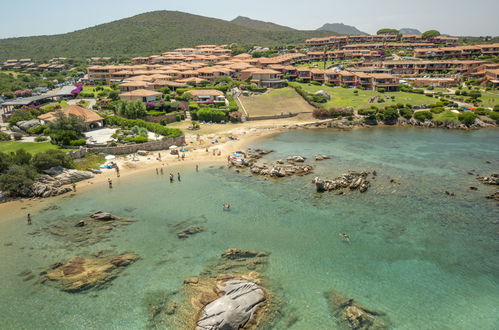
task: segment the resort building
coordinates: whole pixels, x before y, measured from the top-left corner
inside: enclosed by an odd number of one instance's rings
[[[43,124],[57,120],[59,113],[67,117],[73,115],[83,120],[86,125],[88,130],[104,126],[104,119],[100,115],[93,111],[89,109],[82,107],[78,105],[72,105],[57,111],[46,113],[36,117],[41,120]]]
[[[201,104],[214,103],[225,103],[226,99],[224,94],[222,91],[216,90],[210,89],[212,90],[190,90],[185,93],[192,95],[194,101]]]
[[[144,102],[152,102],[160,99],[162,95],[162,93],[149,90],[141,89],[137,89],[139,90],[135,90],[128,92],[126,92],[119,94],[120,99],[123,100],[131,101],[140,100]]]

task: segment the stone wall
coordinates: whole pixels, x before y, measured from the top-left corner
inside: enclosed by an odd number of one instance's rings
[[[163,120],[165,120],[167,124],[168,123],[172,123],[176,121],[176,115],[179,113],[172,113],[168,114],[159,116],[147,116],[143,118],[143,120],[151,122],[159,123]]]
[[[164,150],[168,149],[170,146],[174,145],[181,146],[185,141],[185,136],[183,135],[178,137],[172,138],[167,138],[162,140],[143,143],[112,147],[83,147],[75,151],[69,153],[70,156],[75,159],[84,157],[88,153],[103,153],[116,155],[129,154],[135,153],[139,150],[145,150],[149,151]]]

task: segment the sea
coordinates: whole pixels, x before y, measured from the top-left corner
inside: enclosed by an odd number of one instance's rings
[[[392,329],[499,329],[499,206],[496,201],[485,198],[498,188],[480,183],[476,177],[499,173],[499,129],[486,129],[469,131],[414,128],[385,127],[344,131],[328,129],[293,130],[252,142],[249,147],[275,150],[260,160],[268,163],[296,155],[304,156],[315,169],[313,174],[276,180],[252,176],[244,170],[238,172],[219,163],[201,165],[198,173],[194,168],[180,167],[171,170],[182,174],[182,182],[169,183],[168,175],[160,176],[153,172],[115,178],[113,190],[107,187],[107,183],[97,184],[89,190],[54,200],[51,206],[32,214],[33,225],[27,226],[25,210],[20,209],[15,217],[0,216],[0,329],[145,329],[149,327],[148,297],[163,292],[179,290],[185,278],[199,275],[228,248],[270,252],[264,275],[271,291],[280,299],[281,318],[274,321],[273,329],[341,329],[324,294],[333,290],[363,306],[383,314]],[[68,293],[40,281],[40,273],[52,264],[101,250],[136,253],[141,257],[104,288],[80,293]],[[111,231],[105,238],[89,246],[76,246],[46,230],[59,221],[74,221],[96,211],[105,211],[137,221]],[[313,177],[334,178],[348,171],[377,171],[366,194],[348,190],[342,195],[332,192],[316,193]],[[181,240],[176,237],[176,229],[182,226],[204,226],[205,231]],[[318,162],[314,158],[319,153],[332,158]],[[339,233],[348,233],[350,242],[340,238]],[[230,212],[222,210],[223,203],[231,204]],[[167,323],[155,327],[170,329]]]

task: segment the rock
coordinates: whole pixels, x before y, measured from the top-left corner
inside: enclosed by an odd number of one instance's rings
[[[50,267],[47,271],[43,272],[43,279],[45,283],[54,284],[62,290],[69,292],[79,292],[93,288],[98,288],[102,286],[106,283],[117,277],[120,272],[126,267],[140,258],[136,255],[131,253],[128,253],[116,256],[104,256],[93,258],[88,258],[76,257],[65,263],[58,263]]]
[[[249,258],[260,257],[265,257],[269,255],[270,253],[262,251],[248,251],[236,249],[232,248],[233,249],[228,249],[223,252],[221,256],[224,258],[229,259]]]
[[[199,278],[197,277],[189,277],[185,279],[184,279],[183,283],[186,284],[197,284],[199,282]]]
[[[312,182],[316,184],[316,192],[322,192],[336,190],[347,188],[351,190],[358,190],[362,193],[367,191],[370,186],[370,182],[366,179],[370,172],[350,172],[342,174],[340,177],[338,177],[332,180],[325,180],[318,177],[314,178]]]
[[[320,95],[326,98],[328,101],[332,99],[331,98],[329,94],[323,90],[320,90],[314,93],[316,95]]]
[[[473,186],[469,187],[469,189],[473,191],[478,191],[478,188]]]
[[[486,196],[487,199],[491,199],[495,200],[499,202],[499,191],[496,192],[490,195]]]
[[[488,177],[477,177],[477,180],[484,184],[491,185],[499,185],[499,174],[492,174]]]
[[[41,126],[40,120],[36,119],[30,119],[32,120],[18,121],[16,124],[17,127],[23,131],[27,131],[28,129],[33,128],[40,126]]]
[[[204,231],[204,227],[200,226],[196,226],[198,227],[191,227],[178,233],[177,232],[177,237],[181,239],[183,239],[187,238],[191,235]]]
[[[55,196],[72,191],[71,187],[61,187],[63,186],[91,178],[95,175],[89,172],[70,169],[66,169],[58,167],[54,167],[44,172],[55,174],[53,175],[43,175],[37,179],[28,192],[26,192],[26,196],[41,197],[45,198],[48,197]]]
[[[16,125],[12,125],[10,129],[12,132],[17,133],[24,133],[24,131],[17,126]]]
[[[335,291],[330,291],[325,294],[331,309],[333,315],[339,324],[341,328],[346,329],[367,330],[371,329],[376,330],[385,329],[389,329],[389,322],[382,317],[384,314],[367,308],[355,303],[353,299],[347,298]]]
[[[241,329],[251,320],[258,309],[261,303],[265,301],[265,295],[263,290],[255,283],[244,280],[229,280],[217,288],[225,294],[209,304],[202,310],[201,315],[197,323],[197,329],[203,330],[220,329]]]
[[[306,158],[301,156],[290,156],[292,157],[288,157],[287,160],[290,163],[301,163],[305,162]]]
[[[141,150],[137,151],[137,154],[141,156],[145,156],[149,155],[149,152],[145,150]]]
[[[80,220],[75,226],[76,227],[83,227],[85,226],[85,222],[84,220]]]
[[[316,161],[320,161],[328,159],[331,159],[331,157],[326,155],[316,155],[315,158]]]
[[[96,220],[103,221],[108,221],[115,220],[118,218],[114,216],[111,213],[107,212],[98,211],[90,215],[90,217]]]

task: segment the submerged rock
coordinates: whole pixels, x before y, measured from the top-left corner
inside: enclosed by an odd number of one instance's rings
[[[316,161],[320,161],[324,160],[331,159],[331,157],[326,155],[316,155],[315,158]]]
[[[204,231],[204,227],[200,226],[196,226],[198,227],[191,227],[176,234],[179,239],[184,239],[190,237],[188,236],[193,235],[201,232]]]
[[[477,177],[477,180],[484,184],[493,185],[499,185],[499,174],[491,174],[488,178],[487,176],[481,177]]]
[[[355,303],[353,299],[344,297],[339,293],[333,290],[325,293],[326,299],[327,299],[333,314],[341,328],[345,329],[366,330],[380,330],[389,328],[389,323],[382,318],[384,314],[367,308],[356,303]]]
[[[288,162],[293,164],[294,163],[301,163],[305,162],[306,158],[302,156],[290,156],[292,157],[288,157],[287,160]]]
[[[111,214],[112,213],[99,211],[90,215],[90,217],[96,220],[103,221],[109,221],[119,219]]]
[[[265,298],[264,291],[255,283],[244,280],[230,280],[218,286],[218,289],[225,294],[209,304],[202,310],[201,315],[197,323],[197,329],[203,330],[218,329],[242,329],[251,320]]]
[[[71,292],[79,292],[94,288],[98,288],[117,277],[122,270],[127,266],[139,259],[138,255],[130,253],[126,253],[121,255],[95,257],[89,258],[76,257],[65,263],[60,262],[53,265],[46,271],[41,273],[43,277],[42,282],[52,284],[64,291]]]
[[[229,259],[252,258],[259,257],[265,257],[269,255],[269,253],[264,251],[248,251],[236,249],[232,248],[233,249],[228,249],[223,252],[221,256],[224,258]]]

